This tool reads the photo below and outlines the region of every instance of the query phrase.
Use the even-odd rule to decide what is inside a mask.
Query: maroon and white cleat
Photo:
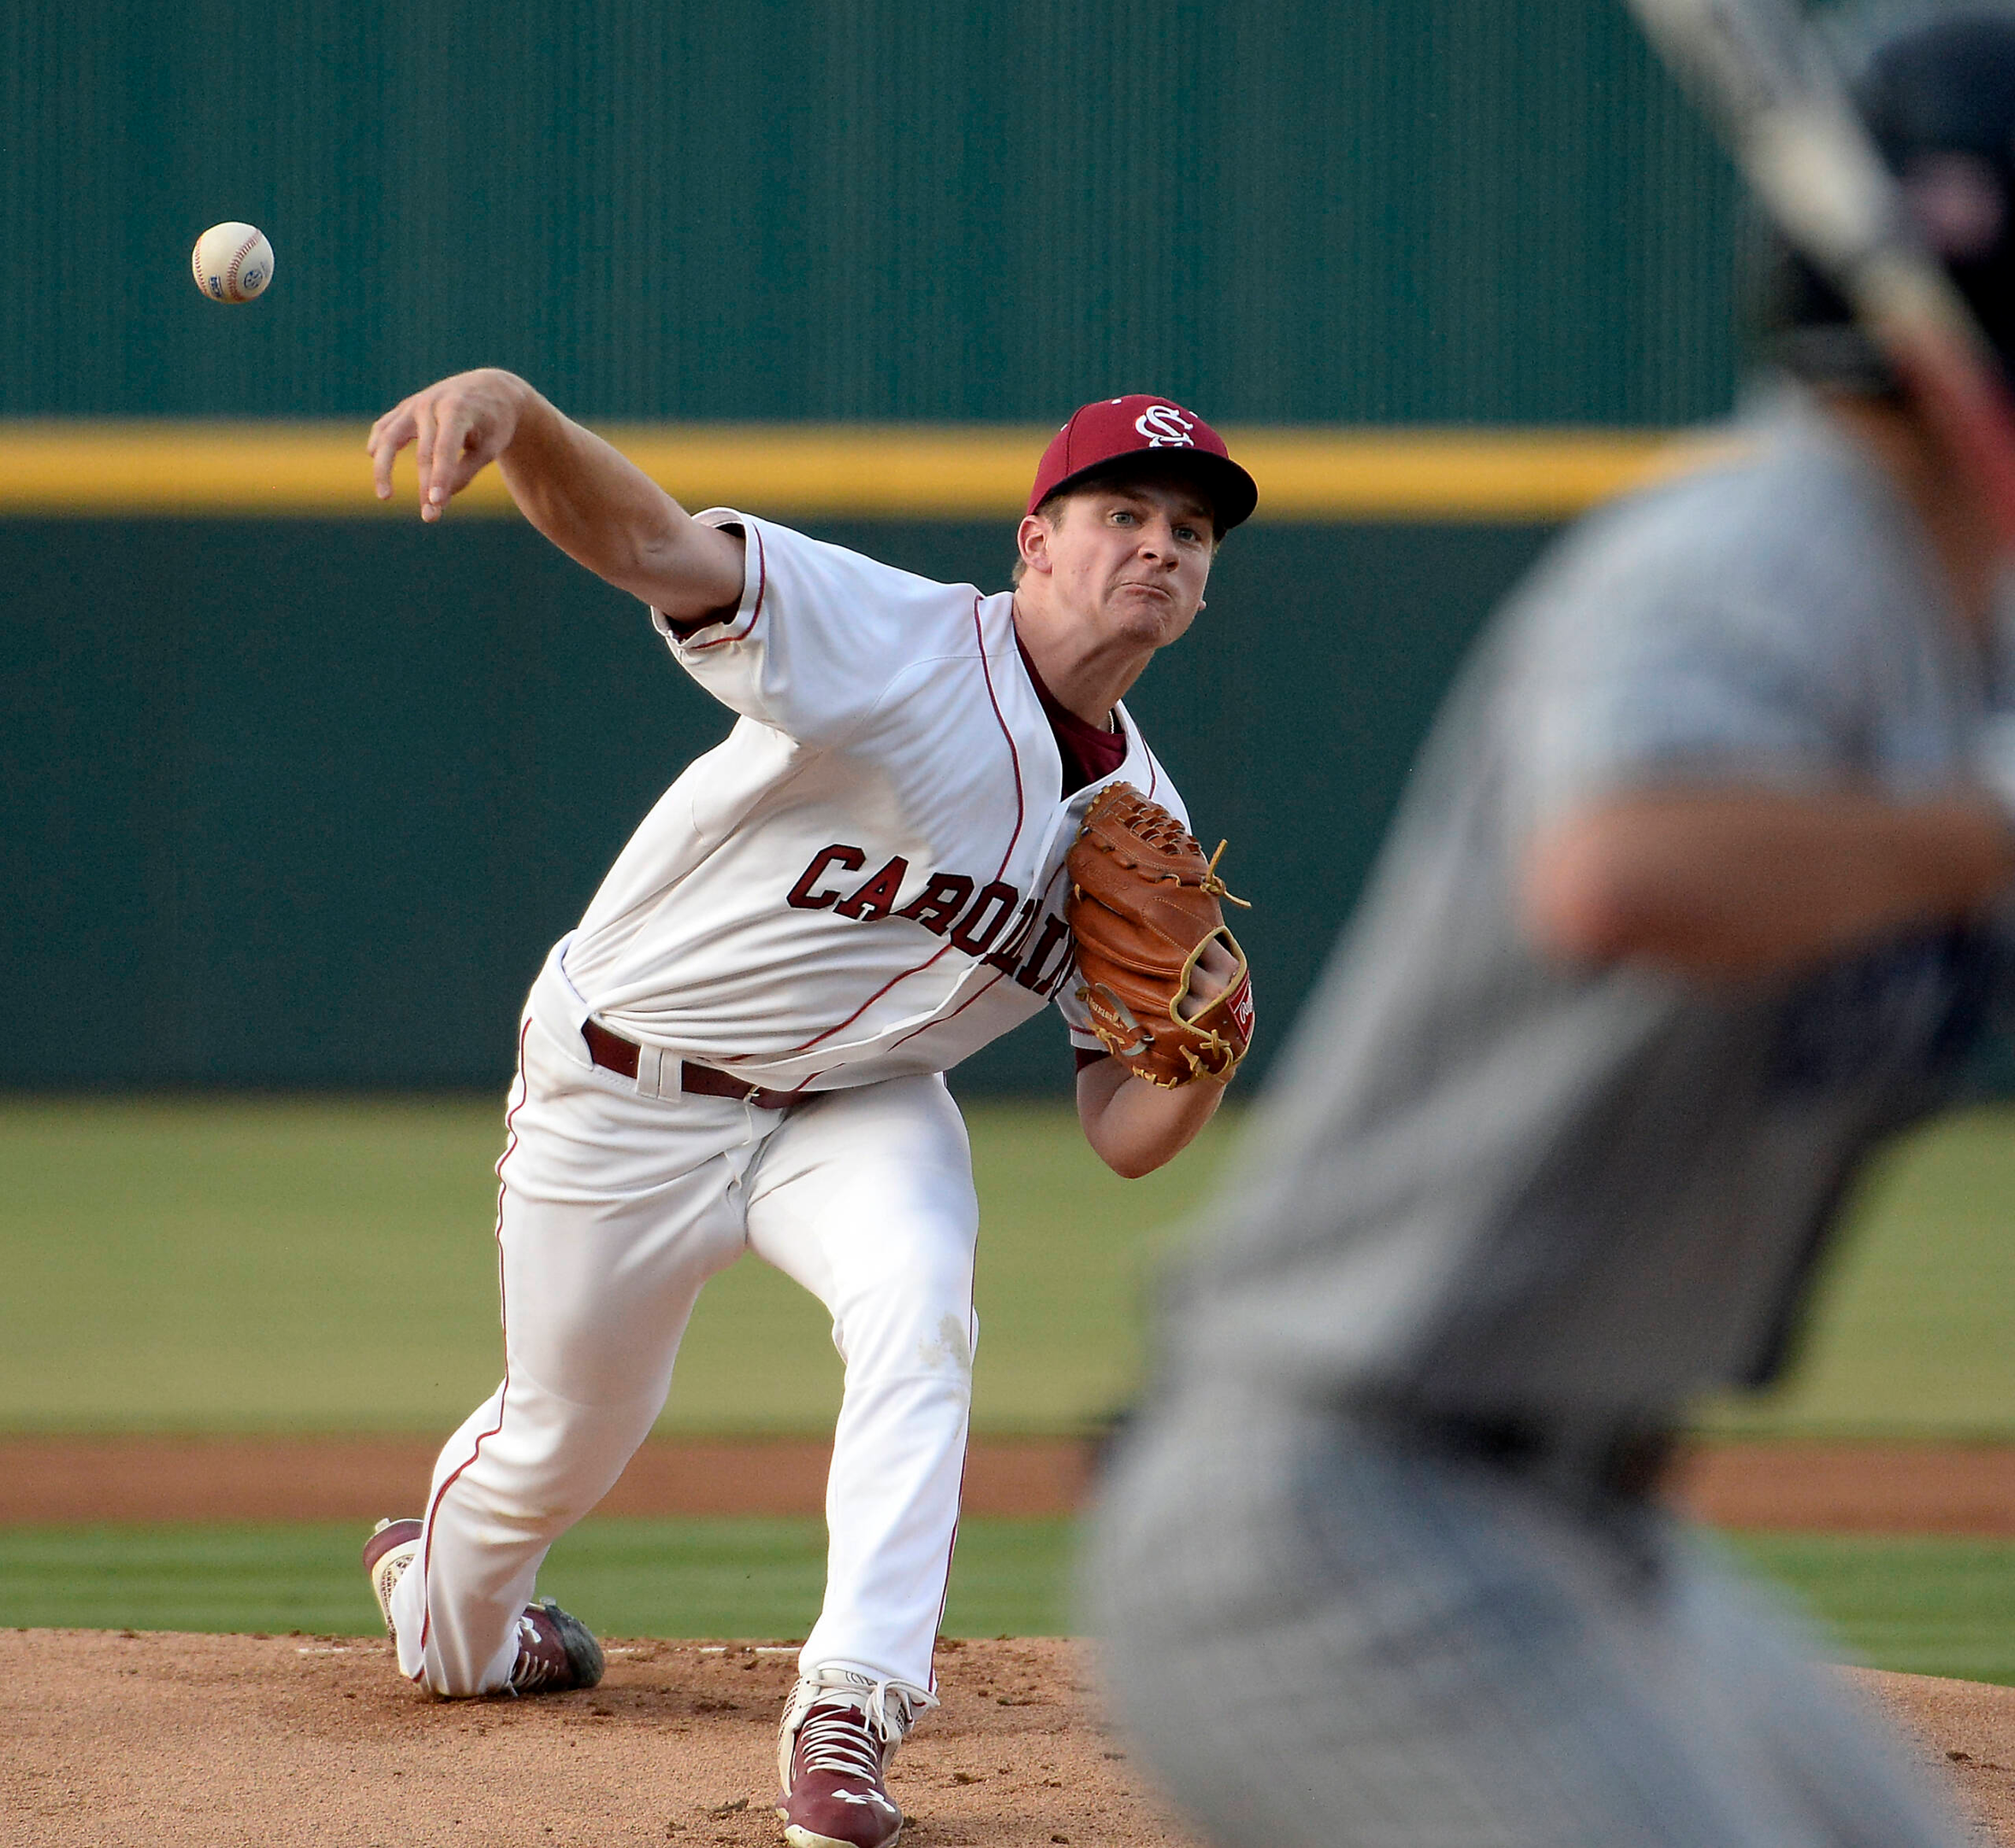
[[[847,1670],[827,1667],[800,1680],[785,1710],[779,1735],[779,1768],[782,1792],[777,1807],[789,1848],[889,1848],[901,1833],[903,1814],[885,1787],[886,1769],[918,1712],[936,1702],[928,1695]]]
[[[518,1650],[506,1691],[513,1695],[566,1691],[595,1687],[603,1676],[604,1657],[599,1644],[586,1626],[548,1598],[527,1605],[518,1622]],[[392,1592],[419,1551],[424,1525],[416,1518],[380,1520],[364,1548],[364,1564],[388,1634],[395,1634],[391,1612]]]
[[[418,1518],[382,1519],[365,1543],[362,1560],[388,1633],[396,1638],[390,1608],[393,1590],[418,1551],[424,1526]]]
[[[585,1626],[547,1597],[527,1606],[519,1620],[519,1650],[508,1685],[511,1694],[561,1692],[595,1687],[602,1679],[605,1656],[597,1641]]]

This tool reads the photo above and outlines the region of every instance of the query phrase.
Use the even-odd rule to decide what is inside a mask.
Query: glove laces
[[[1222,838],[1207,862],[1202,883],[1202,890],[1242,909],[1252,909],[1251,902],[1240,897],[1230,891],[1217,872],[1218,864],[1226,850],[1228,841]]]

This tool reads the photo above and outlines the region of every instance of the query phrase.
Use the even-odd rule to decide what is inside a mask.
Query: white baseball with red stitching
[[[229,304],[246,303],[262,293],[270,283],[275,265],[271,244],[257,228],[240,222],[224,222],[209,228],[196,242],[192,257],[192,269],[198,287],[211,299]]]

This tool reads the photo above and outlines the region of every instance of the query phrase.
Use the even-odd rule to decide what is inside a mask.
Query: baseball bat
[[[1654,46],[1716,121],[1739,169],[1783,235],[1837,289],[1915,398],[1953,455],[1982,489],[2004,546],[2015,547],[2015,409],[1998,359],[1947,271],[1915,233],[1898,183],[1885,165],[1829,52],[1790,0],[1627,0]]]

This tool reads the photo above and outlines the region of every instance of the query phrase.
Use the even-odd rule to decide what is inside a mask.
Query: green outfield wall
[[[0,9],[0,210],[11,283],[0,295],[0,416],[368,416],[432,376],[483,362],[514,367],[580,413],[617,418],[1051,420],[1100,392],[1163,390],[1220,419],[1265,422],[1679,424],[1720,407],[1730,388],[1728,170],[1615,0],[603,0],[600,4],[486,0],[28,0]],[[274,287],[252,307],[220,309],[194,292],[187,263],[196,234],[227,217],[260,224],[277,251]]]
[[[631,601],[600,585],[516,521],[213,520],[0,520],[0,799],[1,1084],[15,1087],[158,1085],[497,1085],[508,1072],[517,1010],[546,945],[572,922],[625,835],[687,759],[725,734],[729,718],[678,670]],[[1253,959],[1270,1051],[1351,900],[1418,735],[1464,640],[1544,537],[1537,524],[1387,525],[1253,525],[1225,546],[1199,629],[1151,668],[1130,702],[1210,834],[1230,836],[1230,880],[1257,908],[1238,927]],[[1011,522],[924,524],[803,521],[813,530],[923,572],[1003,586]],[[1035,1022],[971,1063],[974,1089],[1061,1086],[1069,1062],[1056,1028]]]
[[[1000,584],[1018,495],[1044,431],[1090,396],[1165,390],[1230,429],[1263,485],[1262,516],[1224,551],[1205,627],[1141,684],[1135,705],[1249,896],[1265,1062],[1357,887],[1417,737],[1466,637],[1559,520],[1630,479],[1650,436],[1724,410],[1735,377],[1730,171],[1615,0],[619,0],[532,6],[463,0],[70,0],[0,9],[0,224],[15,273],[0,303],[0,1085],[495,1085],[506,1071],[515,1010],[539,957],[658,791],[726,722],[654,646],[637,613],[537,542],[483,484],[438,532],[374,508],[357,453],[369,417],[442,372],[489,362],[524,371],[567,410],[612,427],[675,494],[746,504],[932,573]],[[241,309],[204,301],[187,272],[196,234],[225,217],[259,223],[278,253],[273,287]],[[1057,1036],[1031,1027],[973,1065],[975,1088],[1061,1082]]]

